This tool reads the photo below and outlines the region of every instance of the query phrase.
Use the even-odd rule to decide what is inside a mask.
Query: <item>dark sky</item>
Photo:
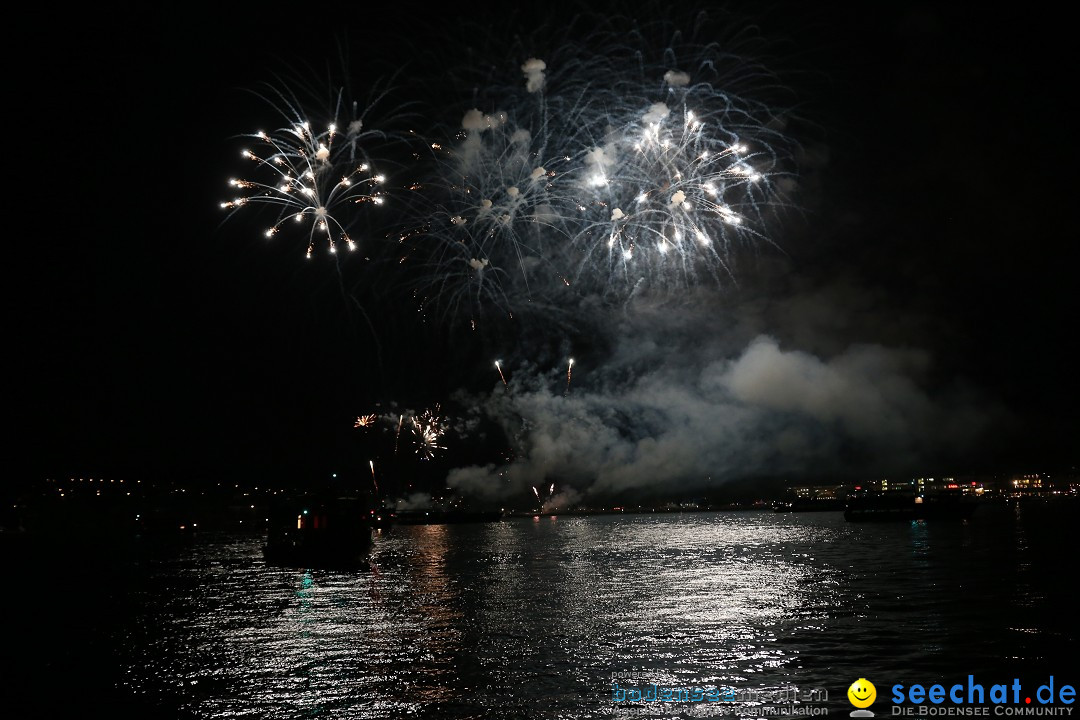
[[[484,51],[510,19],[498,7],[467,4],[471,15],[428,14],[404,4],[372,12],[325,9],[309,15],[203,14],[153,7],[137,17],[97,10],[21,21],[30,53],[10,58],[8,172],[11,323],[13,456],[24,479],[69,475],[146,477],[306,477],[358,463],[354,418],[392,400],[414,407],[447,399],[456,386],[491,384],[490,349],[467,333],[424,335],[395,295],[369,290],[361,302],[372,324],[343,295],[332,263],[261,242],[257,225],[221,221],[226,179],[237,172],[237,135],[255,130],[267,111],[249,92],[287,69],[335,67],[344,47],[359,86],[401,61]],[[1030,6],[1012,16],[919,4],[855,6],[849,11],[778,3],[747,5],[803,119],[788,128],[804,146],[803,213],[776,237],[781,251],[742,265],[738,290],[728,290],[734,359],[758,330],[824,361],[859,343],[923,353],[931,362],[921,398],[947,406],[933,422],[987,422],[961,453],[938,452],[930,471],[1057,469],[1077,463],[1076,235],[1071,216],[1074,62],[1060,11]],[[428,62],[406,73],[410,83],[453,98],[446,68]],[[948,438],[952,430],[922,427],[921,435]],[[949,421],[949,402],[965,403]],[[476,33],[454,30],[464,19]]]

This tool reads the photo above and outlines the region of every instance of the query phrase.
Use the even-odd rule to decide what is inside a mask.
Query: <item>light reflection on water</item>
[[[1052,564],[1074,555],[1074,533],[1003,512],[956,523],[851,524],[838,513],[702,513],[524,519],[482,524],[402,526],[375,540],[370,567],[358,572],[267,567],[256,536],[206,536],[181,552],[142,564],[126,579],[126,611],[113,617],[106,641],[118,667],[114,682],[120,694],[183,717],[223,718],[360,717],[612,717],[611,673],[633,671],[668,687],[826,688],[833,708],[849,711],[843,692],[859,676],[877,681],[880,693],[893,682],[933,682],[975,674],[1003,680],[1025,673],[1068,674],[1078,642],[1070,595]]]

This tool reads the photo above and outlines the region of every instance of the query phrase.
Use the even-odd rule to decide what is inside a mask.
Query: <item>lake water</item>
[[[374,540],[370,567],[355,572],[267,567],[258,535],[201,534],[187,545],[114,555],[96,547],[53,558],[30,555],[13,558],[6,600],[10,659],[17,663],[4,682],[32,715],[44,717],[102,709],[111,717],[256,718],[576,718],[744,716],[792,711],[845,718],[852,709],[845,692],[860,677],[877,685],[876,715],[889,715],[892,685],[967,683],[969,674],[986,687],[1019,679],[1027,696],[1054,675],[1056,686],[1078,683],[1077,599],[1069,584],[1076,566],[1076,517],[1045,506],[983,508],[970,520],[867,524],[846,522],[840,513],[729,512],[513,519],[479,524],[400,526]],[[618,690],[652,687],[670,691],[731,688],[735,701],[616,702]]]

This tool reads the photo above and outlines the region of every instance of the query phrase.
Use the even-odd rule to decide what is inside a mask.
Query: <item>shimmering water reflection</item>
[[[106,645],[116,664],[116,692],[162,712],[198,718],[619,717],[611,702],[612,673],[633,671],[670,687],[732,686],[740,689],[824,688],[835,713],[850,711],[843,692],[858,677],[872,678],[881,691],[894,682],[933,683],[974,673],[990,682],[1039,673],[1070,675],[1078,640],[1071,595],[1055,565],[1073,556],[1075,534],[1068,527],[1005,509],[961,522],[868,525],[847,523],[840,514],[711,513],[518,519],[482,524],[403,526],[375,539],[370,568],[346,572],[268,567],[256,536],[206,536],[179,552],[142,563],[127,578],[126,611],[111,618]]]

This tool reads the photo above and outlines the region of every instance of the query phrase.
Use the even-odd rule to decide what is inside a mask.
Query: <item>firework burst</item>
[[[447,427],[447,421],[439,413],[439,409],[437,405],[434,410],[429,409],[411,418],[412,429],[417,455],[423,460],[432,460],[439,451],[447,449],[442,443]]]
[[[354,204],[383,204],[384,194],[379,188],[385,179],[364,162],[343,161],[342,155],[353,155],[347,150],[343,153],[340,145],[352,146],[340,136],[336,125],[331,123],[321,132],[312,131],[309,121],[304,120],[270,133],[261,131],[249,136],[257,142],[258,150],[244,149],[241,155],[255,164],[261,179],[231,179],[228,183],[242,194],[221,204],[222,209],[235,209],[252,204],[267,204],[275,207],[279,212],[273,224],[264,231],[267,238],[274,237],[290,219],[302,227],[306,243],[306,256],[310,258],[320,241],[333,254],[342,243],[351,251],[356,249],[356,244],[346,230],[347,219],[342,218]]]
[[[449,143],[433,143],[435,165],[423,214],[428,220],[427,230],[419,239],[424,245],[425,260],[418,278],[444,317],[480,317],[494,313],[508,316],[528,302],[549,306],[555,302],[552,291],[566,288],[560,281],[565,279],[558,258],[571,235],[560,208],[568,206],[569,200],[556,194],[561,190],[555,181],[568,161],[564,156],[545,156],[545,148],[532,129],[504,112],[485,114],[473,108],[464,113],[460,128]]]
[[[243,177],[230,179],[228,184],[239,194],[221,203],[223,209],[234,212],[246,206],[268,206],[274,213],[272,223],[262,231],[268,239],[292,229],[304,240],[306,258],[310,258],[320,246],[333,255],[343,246],[350,251],[357,250],[358,242],[348,231],[371,209],[387,202],[386,176],[376,168],[375,156],[390,156],[389,147],[409,141],[404,133],[372,128],[372,112],[385,103],[389,90],[379,88],[366,104],[345,101],[345,88],[333,91],[334,100],[327,111],[309,111],[292,90],[282,90],[272,87],[268,93],[259,95],[285,123],[273,131],[260,131],[242,136],[251,143],[241,151],[241,156],[252,165],[250,172]],[[398,107],[379,122],[389,127],[407,118],[404,108]],[[396,161],[384,160],[381,164],[396,165]]]
[[[663,290],[688,289],[703,276],[720,282],[731,272],[727,262],[733,243],[764,239],[761,205],[768,198],[768,177],[760,159],[738,135],[725,130],[717,115],[701,115],[690,108],[683,96],[673,108],[661,101],[641,108],[639,117],[627,119],[622,127],[608,132],[602,142],[585,153],[577,179],[582,190],[581,223],[573,241],[582,251],[573,277],[619,294],[641,282]]]
[[[546,45],[537,41],[523,62],[508,60],[482,90],[481,105],[492,110],[466,109],[458,128],[441,131],[446,140],[434,143],[435,163],[426,232],[420,238],[429,251],[428,293],[453,316],[481,317],[485,310],[510,317],[529,310],[550,318],[592,294],[619,304],[640,291],[676,297],[699,283],[721,284],[736,277],[732,258],[739,248],[769,243],[773,223],[789,202],[785,195],[794,175],[794,143],[781,132],[776,110],[754,96],[755,90],[774,88],[777,83],[762,66],[732,52],[732,46],[697,40],[708,32],[696,19],[687,31],[663,19],[640,26],[628,20],[607,19],[585,35],[561,34]]]
[[[411,440],[416,456],[422,460],[433,460],[439,452],[446,449],[445,438],[450,426],[450,420],[442,414],[441,405],[437,404],[433,407],[419,412],[407,411],[391,414],[377,415],[372,413],[358,416],[352,427],[367,430],[381,423],[384,427],[393,431],[393,443],[392,454],[397,455],[402,442],[402,430],[407,429],[404,440],[407,444]]]
[[[448,94],[432,104],[409,155],[409,178],[388,217],[393,229],[365,251],[385,278],[393,275],[419,306],[451,324],[464,321],[472,328],[490,318],[519,319],[525,313],[561,320],[572,316],[585,297],[621,304],[642,291],[676,298],[699,283],[724,283],[735,276],[732,257],[739,247],[770,243],[771,224],[785,207],[794,175],[795,144],[783,132],[783,118],[770,102],[779,83],[761,65],[718,41],[710,25],[697,16],[683,26],[663,18],[643,24],[628,18],[582,16],[544,38],[541,34],[503,49],[502,56],[445,68]],[[387,201],[388,186],[369,158],[369,147],[387,138],[368,129],[358,112],[343,113],[340,100],[329,121],[316,126],[294,101],[278,103],[289,122],[277,131],[252,135],[258,149],[244,151],[260,178],[231,181],[241,196],[222,204],[227,210],[262,202],[280,212],[266,232],[273,237],[291,221],[301,226],[308,257],[321,245],[331,252],[357,246],[347,228],[357,225],[356,217]]]

